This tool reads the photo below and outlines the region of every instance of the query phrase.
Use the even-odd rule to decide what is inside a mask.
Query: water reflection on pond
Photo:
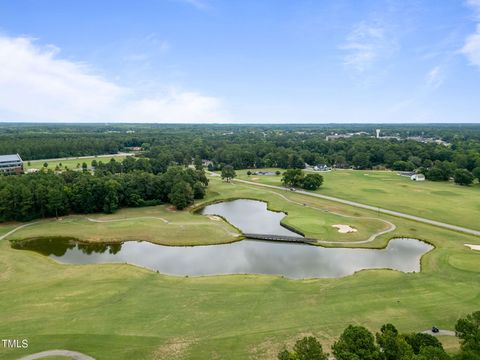
[[[281,243],[246,240],[230,244],[188,247],[175,247],[158,245],[147,242],[128,241],[122,244],[94,244],[80,243],[71,239],[51,238],[45,238],[26,241],[12,242],[14,249],[32,250],[64,263],[75,264],[110,263],[130,263],[171,275],[194,276],[228,274],[273,274],[293,278],[327,278],[345,276],[362,269],[389,268],[407,272],[420,271],[420,257],[433,247],[416,239],[393,239],[386,248],[380,250],[374,249],[325,248],[302,244]]]
[[[268,210],[265,202],[253,200],[241,199],[229,201],[209,205],[202,209],[201,214],[206,215],[219,215],[223,217],[229,222],[234,225],[245,233],[254,233],[293,236],[299,237],[300,235],[281,226],[280,222],[287,215],[282,212],[276,212]]]

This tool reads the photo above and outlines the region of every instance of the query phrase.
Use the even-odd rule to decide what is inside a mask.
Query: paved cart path
[[[1,236],[0,235],[0,240],[2,240],[15,232],[25,227],[33,225],[39,223],[37,222],[32,222],[34,223],[29,223],[22,225],[19,226],[13,229],[5,234]]]
[[[47,350],[49,351],[45,351],[33,354],[28,355],[19,359],[20,360],[32,360],[41,359],[47,357],[59,356],[70,357],[71,359],[78,360],[95,360],[94,358],[88,355],[79,352],[67,350]]]
[[[433,220],[420,217],[396,211],[381,208],[356,202],[334,197],[300,190],[296,190],[295,193],[315,197],[348,205],[373,211],[420,222],[448,229],[473,235],[480,236],[480,231],[458,226]],[[258,183],[245,180],[235,179],[232,181],[273,189],[287,191],[291,191],[285,187]]]

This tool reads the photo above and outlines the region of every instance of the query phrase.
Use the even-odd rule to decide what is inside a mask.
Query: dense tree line
[[[425,143],[412,140],[378,139],[372,137],[376,124],[358,125],[243,125],[87,125],[26,125],[0,125],[0,153],[19,153],[25,160],[110,153],[125,150],[132,146],[142,146],[146,157],[157,161],[160,167],[173,163],[180,165],[191,164],[194,158],[210,160],[209,170],[220,170],[227,164],[236,169],[271,167],[288,168],[303,168],[306,163],[311,165],[322,164],[339,167],[352,167],[357,169],[388,168],[401,171],[421,171],[431,180],[442,181],[454,178],[456,170],[466,170],[475,178],[480,177],[480,125],[447,125],[423,126],[382,125],[382,134],[396,136],[428,136],[434,139],[449,141],[450,145],[438,144],[434,142]],[[364,135],[327,141],[325,136],[334,133],[360,132]],[[456,177],[466,185],[472,177],[458,172]],[[163,167],[154,171],[164,171]]]
[[[194,199],[199,199],[204,197],[208,181],[203,171],[175,166],[169,166],[165,172],[154,173],[145,170],[133,169],[126,171],[108,171],[104,169],[93,174],[87,171],[65,171],[59,174],[49,171],[26,175],[0,177],[0,220],[6,221],[11,220],[26,221],[42,217],[48,217],[65,215],[71,213],[87,213],[100,212],[111,213],[122,207],[135,207],[165,203],[171,203],[179,209],[183,209],[192,203]],[[121,163],[115,162],[123,170],[125,169]],[[132,160],[126,160],[125,165],[130,164]],[[111,161],[107,166],[113,164]]]
[[[332,347],[332,353],[336,360],[459,360],[480,360],[480,310],[458,320],[455,327],[456,332],[461,344],[461,349],[459,353],[452,357],[446,353],[440,341],[430,334],[422,333],[400,334],[393,324],[385,324],[375,335],[362,326],[355,326],[349,325]],[[284,349],[278,354],[278,360],[328,360],[328,354],[323,350],[322,346],[315,337],[309,336],[297,341],[292,350]]]

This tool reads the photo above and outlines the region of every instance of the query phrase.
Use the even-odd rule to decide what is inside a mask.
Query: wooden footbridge
[[[251,239],[271,241],[287,242],[302,243],[312,244],[317,242],[317,240],[303,237],[288,236],[268,234],[245,233],[243,235],[247,238]]]

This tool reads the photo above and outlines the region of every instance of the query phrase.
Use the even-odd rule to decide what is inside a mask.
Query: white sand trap
[[[357,232],[357,229],[352,227],[348,225],[340,224],[334,224],[336,225],[332,225],[332,227],[337,228],[339,233],[348,233]]]
[[[217,216],[209,216],[209,218],[210,220],[219,221],[221,220],[221,218]]]
[[[475,250],[480,251],[480,245],[467,244],[463,244],[473,250]]]
[[[259,178],[257,177],[250,179],[254,181],[256,180],[259,180]]]

